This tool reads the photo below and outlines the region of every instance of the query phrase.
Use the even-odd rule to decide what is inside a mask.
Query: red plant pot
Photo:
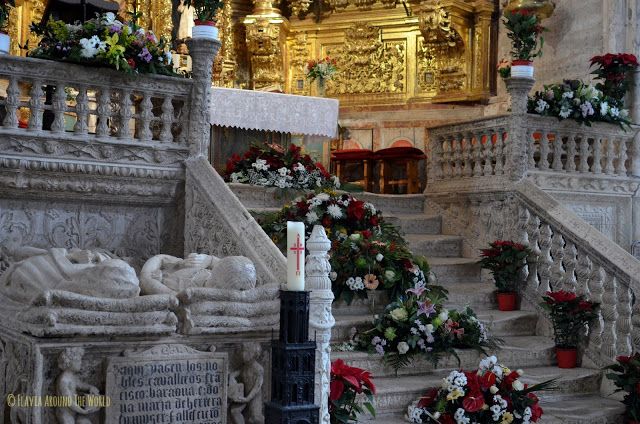
[[[497,298],[498,308],[501,311],[513,311],[517,309],[517,294],[514,292],[503,292],[505,293],[498,292],[496,295]]]
[[[577,348],[563,348],[555,347],[558,366],[560,368],[575,368],[577,364]]]
[[[216,26],[216,22],[214,21],[207,21],[197,20],[198,19],[194,20],[194,24],[200,26]]]
[[[533,64],[533,62],[528,60],[512,60],[512,66],[532,66]]]

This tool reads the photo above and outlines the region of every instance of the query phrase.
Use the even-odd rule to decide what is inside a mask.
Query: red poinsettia
[[[431,406],[435,401],[437,397],[438,393],[438,389],[436,388],[431,388],[419,399],[418,403],[418,407],[425,408]]]
[[[556,292],[548,291],[546,294],[549,299],[547,302],[550,303],[573,302],[576,298],[576,294],[568,291],[561,290]]]
[[[365,202],[357,200],[352,200],[349,204],[347,208],[347,215],[349,219],[360,221],[363,217],[365,212]]]
[[[331,422],[338,422],[337,417],[349,417],[350,420],[357,421],[357,416],[363,412],[362,406],[356,399],[357,394],[363,393],[367,397],[367,401],[362,404],[370,411],[375,412],[371,403],[372,397],[375,393],[375,386],[371,380],[372,376],[370,372],[360,368],[348,366],[343,360],[339,359],[331,363],[331,375],[329,401],[329,410],[331,418]]]

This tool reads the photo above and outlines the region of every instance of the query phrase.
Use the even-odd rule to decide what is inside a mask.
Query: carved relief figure
[[[177,40],[183,40],[192,36],[192,28],[194,24],[194,8],[191,6],[185,6],[183,1],[180,1],[177,9],[180,14],[180,17],[177,32]]]
[[[264,369],[258,361],[261,354],[261,348],[259,344],[255,342],[247,342],[243,343],[241,352],[242,364],[239,369],[232,372],[229,377],[229,388],[228,395],[230,402],[229,411],[229,415],[233,424],[260,424],[264,422],[264,417],[262,409],[262,400],[261,391],[264,380]]]
[[[0,277],[0,293],[17,302],[29,304],[33,299],[50,290],[59,290],[93,297],[116,298],[129,298],[138,296],[139,292],[138,279],[133,268],[122,260],[113,258],[105,252],[76,249],[52,248],[47,250],[31,247],[23,247],[15,249],[11,252],[14,258],[24,258],[11,265]]]
[[[81,380],[78,375],[82,368],[82,358],[84,354],[84,348],[66,348],[59,356],[58,365],[62,372],[56,380],[56,394],[72,401],[70,407],[62,407],[56,408],[56,416],[60,424],[90,424],[91,420],[84,416],[97,412],[99,408],[94,406],[89,406],[83,407],[77,403],[77,399],[89,395],[99,395],[101,391],[96,387],[86,383]]]
[[[157,255],[149,259],[143,267],[140,274],[141,288],[144,294],[158,294],[163,293],[174,294],[189,288],[223,288],[237,290],[249,290],[255,288],[256,282],[256,271],[254,265],[248,258],[241,256],[232,256],[221,259],[210,255],[191,253],[184,260],[170,255]]]

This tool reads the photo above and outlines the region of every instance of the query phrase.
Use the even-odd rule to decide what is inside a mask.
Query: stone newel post
[[[527,170],[528,160],[527,152],[529,141],[527,137],[525,126],[527,115],[527,100],[529,92],[534,84],[535,80],[528,78],[510,78],[506,80],[507,90],[511,97],[511,114],[508,132],[507,153],[507,160],[505,172],[512,181],[518,181],[524,178]]]
[[[331,288],[331,281],[329,277],[331,270],[328,252],[331,247],[331,243],[327,236],[323,227],[319,225],[315,225],[309,238],[306,243],[309,253],[306,258],[305,267],[306,289],[311,291],[310,298],[310,337],[316,337],[317,346],[316,355],[315,398],[315,403],[320,406],[320,423],[329,424],[328,400],[330,377],[330,348],[331,330],[335,323],[331,308],[334,297]]]
[[[640,70],[633,73],[633,79],[631,89],[628,97],[628,103],[630,106],[630,118],[633,125],[640,125]],[[640,177],[640,131],[637,131],[634,137],[632,151],[632,163],[631,174],[636,177]]]
[[[214,59],[220,49],[221,43],[217,40],[192,38],[187,41],[190,55],[192,59],[192,77],[194,82],[190,99],[190,112],[188,130],[188,140],[190,147],[190,155],[193,157],[200,156],[204,156],[208,158],[209,138],[210,132],[209,107],[211,99],[212,69]]]

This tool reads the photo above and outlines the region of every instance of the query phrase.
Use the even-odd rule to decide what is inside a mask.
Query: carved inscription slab
[[[111,399],[112,405],[106,409],[106,424],[136,424],[140,423],[153,424],[167,423],[226,424],[227,377],[227,353],[202,352],[182,345],[162,345],[140,353],[136,353],[123,357],[110,358],[107,365],[106,394]]]

